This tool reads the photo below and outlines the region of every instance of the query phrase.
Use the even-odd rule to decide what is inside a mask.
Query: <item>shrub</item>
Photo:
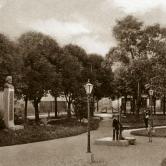
[[[98,119],[91,119],[90,123],[91,129],[92,130],[96,130],[99,126],[99,124],[100,120]]]
[[[87,123],[81,123],[77,120],[73,118],[70,119],[66,119],[56,120],[55,121],[51,120],[49,123],[49,125],[39,125],[33,124],[33,122],[34,120],[29,121],[34,125],[30,125],[28,122],[24,127],[24,129],[20,130],[1,130],[0,133],[0,146],[13,145],[17,144],[21,144],[35,142],[47,140],[72,136],[87,132]],[[91,129],[93,130],[97,128],[99,123],[99,120],[97,119],[92,119],[91,122]]]
[[[76,98],[74,102],[74,109],[77,120],[78,118],[80,121],[84,118],[87,118],[87,107],[86,98],[81,96],[81,97]]]
[[[14,110],[14,123],[18,125],[23,124],[23,115],[22,111],[19,107],[15,107]]]

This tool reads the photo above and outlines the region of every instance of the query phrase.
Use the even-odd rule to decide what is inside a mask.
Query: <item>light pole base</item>
[[[95,161],[94,156],[95,155],[90,152],[87,152],[87,162],[94,163]]]

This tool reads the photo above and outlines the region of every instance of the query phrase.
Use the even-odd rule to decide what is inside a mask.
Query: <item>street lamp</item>
[[[152,115],[152,99],[154,91],[155,90],[150,89],[149,91],[150,99],[151,112],[150,114]]]
[[[87,100],[88,112],[88,124],[87,129],[88,135],[87,142],[88,140],[87,145],[87,153],[91,153],[90,144],[90,110],[89,101],[89,97],[92,91],[93,87],[93,86],[89,81],[88,79],[88,81],[84,86],[87,96]]]

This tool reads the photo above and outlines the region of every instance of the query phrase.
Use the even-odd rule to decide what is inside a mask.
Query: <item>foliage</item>
[[[19,107],[15,107],[14,110],[14,123],[17,125],[23,124],[24,123],[23,118],[24,118],[23,115],[23,110]]]
[[[88,58],[85,50],[79,46],[71,44],[69,44],[65,46],[64,49],[64,50],[68,52],[68,54],[69,54],[77,58],[80,63],[80,67],[82,68],[86,66],[88,62]]]
[[[39,119],[39,115],[38,104],[43,96],[47,93],[51,86],[50,83],[52,83],[54,79],[56,71],[55,69],[49,61],[48,59],[57,51],[58,46],[55,40],[54,40],[48,36],[41,33],[33,32],[27,32],[20,37],[19,40],[20,49],[23,56],[24,64],[24,72],[22,77],[22,81],[23,85],[21,90],[24,95],[24,96],[28,97],[28,99],[33,101],[34,106],[35,110],[35,113],[36,123]]]
[[[145,127],[144,118],[144,114],[141,114],[138,116],[131,114],[126,114],[126,116],[124,117],[122,116],[121,120],[122,124],[124,127],[125,128],[130,129],[134,128],[132,129],[137,128],[143,128]],[[166,125],[166,117],[162,115],[153,115],[153,122],[154,126],[162,126]]]
[[[87,118],[87,98],[85,92],[86,91],[82,88],[78,93],[78,94],[75,98],[74,103],[73,101],[75,115],[77,119],[81,120],[80,121],[84,118]]]
[[[81,77],[81,72],[80,63],[77,57],[74,54],[76,48],[77,51],[78,47],[70,47],[70,49],[66,46],[65,45],[64,50],[63,59],[61,60],[61,64],[63,67],[61,72],[62,76],[62,88],[68,104],[68,110],[67,108],[68,113],[68,117],[71,117],[71,103],[73,102],[75,94],[81,87],[82,86]],[[72,49],[74,50],[71,50]]]
[[[53,74],[52,82],[50,82],[50,91],[49,89],[50,94],[54,97],[55,101],[55,117],[57,117],[58,108],[57,107],[57,103],[56,105],[57,101],[56,102],[58,96],[59,97],[62,93],[63,95],[62,82],[62,74],[61,72],[63,67],[61,61],[62,63],[63,56],[64,58],[63,54],[63,50],[59,47],[57,47],[56,53],[55,51],[52,55],[51,54],[48,58],[48,60],[52,65],[55,71],[54,76]]]
[[[114,95],[120,96],[133,95],[133,104],[136,103],[137,113],[139,113],[140,101],[141,94],[148,94],[148,89],[145,88],[145,85],[148,85],[155,90],[155,97],[165,95],[165,77],[164,73],[166,65],[165,64],[165,56],[166,51],[165,47],[166,41],[165,39],[166,35],[166,28],[161,28],[159,24],[149,25],[151,26],[146,26],[140,21],[136,18],[132,16],[128,16],[120,20],[117,20],[116,24],[113,30],[113,33],[118,43],[116,47],[111,48],[109,52],[106,56],[106,64],[113,66],[115,77],[114,84],[115,88]]]
[[[103,97],[109,97],[112,95],[112,91],[113,81],[114,78],[111,66],[107,65],[105,60],[101,55],[95,54],[89,54],[88,57],[88,62],[90,67],[85,68],[83,76],[85,78],[89,78],[91,83],[94,85],[92,93],[95,99],[99,100]],[[85,81],[87,81],[86,79]]]
[[[77,122],[75,119],[66,120],[66,119],[58,120],[58,121],[54,123],[49,122],[53,125],[40,126],[36,125],[28,125],[22,130],[15,130],[17,131],[11,130],[1,130],[0,133],[0,146],[4,146],[11,145],[28,143],[41,141],[59,138],[67,137],[77,135],[83,133],[87,131],[87,127],[86,124]],[[93,120],[91,125],[95,130],[97,126],[98,127],[99,120]]]
[[[140,38],[142,34],[141,29],[143,23],[139,21],[134,17],[130,15],[121,20],[117,20],[117,23],[113,30],[114,35],[117,40],[120,43],[118,44],[120,48],[125,49],[123,52],[127,53],[125,55],[133,59],[140,56],[139,51],[137,46],[139,43]]]

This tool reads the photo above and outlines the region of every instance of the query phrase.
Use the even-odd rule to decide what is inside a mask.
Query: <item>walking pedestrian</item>
[[[144,118],[145,127],[147,130],[148,126],[149,116],[149,112],[146,110],[145,109]]]

